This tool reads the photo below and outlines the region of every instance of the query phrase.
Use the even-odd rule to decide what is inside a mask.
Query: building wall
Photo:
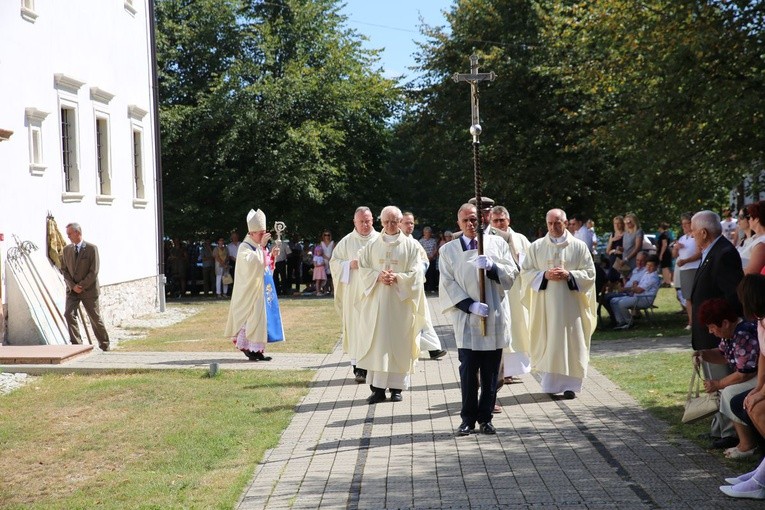
[[[43,247],[46,243],[46,215],[54,215],[63,236],[66,223],[79,222],[86,241],[99,246],[104,315],[113,323],[124,317],[146,312],[146,304],[157,307],[158,237],[150,40],[149,33],[148,0],[3,0],[0,4],[0,33],[4,34],[0,52],[0,129],[14,133],[0,144],[0,235],[0,255],[4,260],[15,236]],[[74,106],[79,190],[67,193],[64,185],[60,109]],[[109,194],[103,195],[97,170],[96,117],[106,120],[111,187]],[[135,196],[133,131],[140,132],[144,198]],[[42,165],[30,165],[31,132],[39,128]],[[7,303],[7,313],[13,314],[13,303]],[[112,294],[130,299],[111,299]],[[133,287],[127,297],[122,290]],[[22,8],[31,2],[33,10]]]

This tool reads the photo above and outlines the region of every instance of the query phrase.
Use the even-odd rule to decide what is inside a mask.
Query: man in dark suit
[[[691,220],[691,233],[702,256],[700,265],[696,272],[690,298],[692,309],[691,339],[694,351],[717,348],[720,340],[709,332],[707,327],[701,324],[698,319],[698,310],[705,301],[714,298],[722,298],[729,302],[740,316],[742,308],[737,295],[737,287],[743,276],[742,264],[739,253],[730,241],[722,235],[722,228],[720,218],[716,213],[707,210],[696,213]],[[712,422],[710,436],[717,439],[712,442],[715,448],[726,448],[734,446],[738,443],[731,421],[718,412]],[[706,379],[720,379],[731,373],[728,366],[702,362]]]
[[[99,260],[98,250],[96,246],[83,240],[81,226],[77,223],[71,223],[66,226],[66,232],[71,243],[64,248],[62,270],[67,289],[65,311],[65,317],[68,327],[71,344],[82,344],[76,313],[81,303],[89,317],[100,348],[104,351],[109,351],[109,337],[100,314],[99,301],[100,288],[98,282]]]

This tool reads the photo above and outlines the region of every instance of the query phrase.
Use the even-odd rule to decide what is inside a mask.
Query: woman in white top
[[[325,289],[325,293],[333,296],[334,288],[332,276],[329,264],[335,244],[332,238],[331,231],[325,230],[322,235],[321,245],[325,262],[327,279]]]
[[[760,201],[746,207],[746,211],[749,217],[749,225],[753,232],[752,239],[746,250],[742,249],[740,252],[742,259],[742,263],[745,274],[759,274],[765,266],[765,225],[763,221],[765,217],[765,201]]]
[[[679,269],[680,288],[686,303],[685,307],[688,315],[688,324],[685,329],[691,329],[691,306],[690,297],[695,274],[700,262],[701,256],[701,252],[698,248],[694,239],[691,234],[691,213],[683,213],[681,216],[681,223],[684,234],[674,243],[673,250],[673,256],[676,260],[675,264]]]

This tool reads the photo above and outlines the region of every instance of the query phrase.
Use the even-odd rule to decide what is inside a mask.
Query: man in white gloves
[[[477,240],[478,218],[476,208],[473,204],[463,204],[458,211],[457,220],[463,235],[444,245],[440,250],[439,268],[441,275],[439,286],[439,296],[444,306],[444,312],[452,321],[459,354],[462,403],[460,415],[462,422],[457,431],[458,435],[465,436],[475,430],[476,423],[480,424],[480,431],[485,434],[497,434],[491,422],[496,396],[497,377],[503,348],[508,347],[510,340],[510,311],[505,292],[511,288],[519,270],[512,258],[507,243],[500,237],[493,235],[483,235],[483,255],[477,255]],[[485,300],[481,300],[479,286],[479,271],[485,271]],[[485,333],[482,327],[481,320],[485,319]],[[481,390],[479,399],[479,372]]]

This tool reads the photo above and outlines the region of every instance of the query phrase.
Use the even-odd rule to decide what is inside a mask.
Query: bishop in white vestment
[[[524,296],[528,299],[532,367],[541,373],[542,391],[552,394],[563,392],[564,398],[575,398],[587,373],[591,337],[596,325],[595,268],[589,248],[566,230],[566,213],[559,209],[552,209],[546,216],[548,235],[531,244],[522,264],[522,283],[531,291]]]
[[[401,390],[408,388],[408,378],[419,355],[418,336],[425,324],[425,315],[423,279],[418,242],[402,233],[398,227],[402,213],[396,206],[386,206],[381,214],[384,230],[376,239],[365,246],[359,254],[359,273],[363,290],[356,308],[360,318],[359,339],[357,353],[357,367],[368,370],[367,380],[373,392],[367,400],[371,405],[385,400],[385,389],[390,388],[392,401],[402,401]]]
[[[330,263],[331,271],[334,276],[334,284],[335,288],[334,301],[335,307],[342,320],[342,339],[343,351],[349,355],[354,372],[355,380],[360,383],[365,382],[367,372],[356,366],[358,342],[360,335],[357,329],[364,326],[360,322],[360,317],[354,306],[360,301],[363,289],[358,271],[358,263],[359,251],[380,235],[373,229],[373,215],[369,208],[364,206],[357,208],[354,217],[354,230],[339,241],[332,252]]]

